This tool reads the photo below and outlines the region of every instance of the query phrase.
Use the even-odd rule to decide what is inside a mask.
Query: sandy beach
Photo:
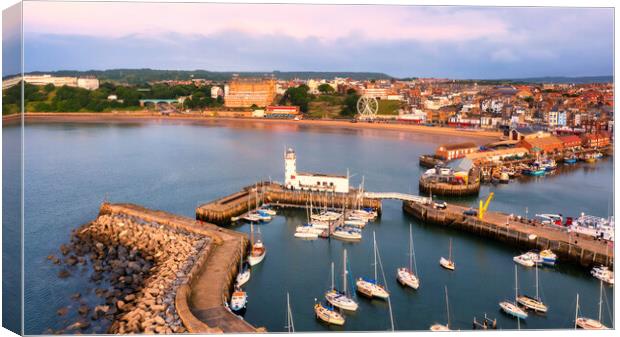
[[[299,125],[319,127],[386,130],[428,134],[451,135],[481,140],[499,140],[501,132],[482,130],[478,131],[443,127],[432,127],[420,125],[398,124],[376,122],[372,123],[364,122],[353,122],[346,120],[297,120],[231,117],[213,117],[200,114],[190,114],[163,116],[158,113],[144,112],[87,113],[80,112],[72,113],[35,113],[25,113],[25,122],[74,122],[127,121],[166,120],[193,121],[220,123],[256,123],[290,125]],[[7,123],[19,120],[18,115],[3,116],[3,122]]]

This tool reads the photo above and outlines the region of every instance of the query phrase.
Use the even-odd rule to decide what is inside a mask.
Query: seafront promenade
[[[473,139],[479,139],[481,143],[491,139],[496,140],[501,136],[500,132],[489,130],[472,130],[447,127],[417,125],[397,123],[367,122],[359,122],[353,123],[349,120],[326,119],[298,120],[241,117],[215,117],[199,113],[176,114],[168,116],[164,116],[159,113],[144,111],[138,112],[105,112],[100,113],[80,112],[47,113],[35,112],[28,112],[24,114],[25,122],[97,122],[108,121],[112,122],[133,121],[158,120],[206,122],[215,123],[262,123],[269,125],[303,126],[320,127],[379,130],[407,132],[465,137]],[[3,122],[19,121],[18,115],[3,116]]]

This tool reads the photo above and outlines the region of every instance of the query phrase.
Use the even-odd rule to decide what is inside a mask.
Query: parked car
[[[445,201],[439,200],[434,200],[433,203],[433,208],[438,209],[446,209],[447,207],[447,203]]]
[[[472,208],[469,209],[464,211],[463,214],[469,216],[477,216],[478,214],[477,210],[476,210]]]

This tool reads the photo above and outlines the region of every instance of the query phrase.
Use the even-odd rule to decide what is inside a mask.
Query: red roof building
[[[610,140],[608,136],[604,134],[600,133],[597,133],[593,134],[584,134],[582,140],[582,145],[585,147],[593,148],[598,147],[602,147],[606,146],[610,144]]]
[[[566,136],[561,136],[557,137],[562,141],[564,149],[574,149],[582,146],[582,142],[581,138],[575,135],[568,135]]]

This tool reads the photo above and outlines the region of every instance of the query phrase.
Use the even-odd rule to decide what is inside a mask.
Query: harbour
[[[342,269],[341,261],[344,248],[348,251],[351,272],[356,276],[372,275],[372,232],[375,231],[390,294],[396,329],[427,330],[432,323],[445,321],[444,284],[450,289],[451,326],[458,329],[471,329],[473,316],[496,318],[500,329],[516,329],[516,321],[500,313],[497,303],[514,292],[513,257],[525,251],[521,246],[490,240],[447,226],[438,226],[403,212],[402,200],[385,200],[380,203],[381,215],[363,229],[364,239],[354,243],[335,240],[294,240],[295,228],[307,221],[303,207],[308,197],[301,197],[299,202],[287,202],[297,207],[281,207],[271,222],[259,225],[262,239],[268,250],[265,260],[252,268],[252,277],[244,287],[249,299],[243,320],[269,331],[285,331],[286,293],[290,293],[290,304],[297,331],[324,331],[328,329],[357,331],[390,329],[390,320],[386,301],[358,299],[360,307],[354,315],[347,315],[344,327],[326,326],[317,321],[313,313],[314,298],[320,298],[329,287],[330,262],[335,261],[337,271]],[[299,156],[300,164],[314,171],[342,172],[348,169],[354,174],[353,185],[358,185],[364,176],[366,193],[396,192],[414,196],[418,176],[417,157],[435,146],[434,142],[422,136],[397,132],[366,135],[362,132],[336,132],[320,130],[290,133],[285,130],[266,130],[211,128],[209,139],[232,151],[232,134],[242,140],[259,142],[276,137],[278,141],[265,142],[260,155],[245,151],[242,167],[253,166],[257,176],[248,178],[241,169],[219,170],[217,162],[233,158],[232,152],[190,147],[204,136],[205,127],[191,124],[163,125],[145,124],[131,127],[141,140],[153,137],[152,131],[157,130],[177,139],[171,144],[164,143],[163,148],[181,146],[187,150],[177,152],[170,161],[162,180],[163,171],[142,170],[148,180],[161,182],[156,188],[135,193],[137,186],[131,175],[118,181],[123,187],[115,192],[106,185],[94,184],[93,189],[113,201],[128,201],[194,219],[202,202],[219,199],[245,186],[256,186],[256,181],[282,180],[282,144],[292,144]],[[550,212],[571,215],[581,211],[606,217],[608,210],[605,177],[610,177],[611,160],[603,160],[593,166],[542,179],[529,179],[504,185],[481,187],[480,195],[485,196],[492,190],[496,196],[489,206],[490,211],[525,215],[528,206],[530,214]],[[530,316],[520,328],[568,328],[574,314],[574,294],[579,291],[582,310],[594,317],[598,300],[598,283],[585,268],[561,260],[556,267],[539,269],[542,293],[551,310],[544,316]],[[395,278],[396,269],[407,264],[407,254],[409,223],[413,224],[413,237],[421,285],[418,291],[401,287]],[[67,229],[93,218],[92,209],[99,209],[100,198],[86,197],[81,204],[65,205],[75,214],[81,214],[79,219],[70,217],[62,220]],[[105,153],[94,163],[83,163],[74,179],[84,179],[90,177],[89,169],[106,162],[108,156],[122,156],[128,165],[141,165],[128,155],[141,148],[138,141],[120,153]],[[565,192],[585,185],[603,193],[590,195],[587,199],[563,197],[563,203],[546,203],[544,208],[537,206],[560,186]],[[79,124],[29,126],[32,135],[53,133],[67,129],[72,132],[55,141],[57,146],[80,135]],[[86,144],[104,135],[116,134],[117,141],[126,143],[131,137],[123,127],[106,124],[93,128],[97,131],[86,138]],[[440,256],[447,256],[449,238],[453,240],[453,255],[458,268],[453,273],[441,269],[438,262]],[[479,279],[498,280],[478,295],[480,300],[472,303],[466,294],[476,288]],[[36,250],[43,260],[67,238],[60,235]],[[519,267],[520,286],[533,291],[534,270]],[[66,154],[61,162],[44,158],[43,162],[71,175],[74,169],[63,169],[67,163],[80,163]],[[446,200],[451,207],[477,207],[478,198],[455,198]],[[102,165],[94,172],[118,179],[122,172],[113,166]],[[225,227],[249,235],[250,223],[237,223]],[[356,149],[373,152],[373,156],[341,156]],[[60,304],[69,296],[57,288],[52,298]],[[161,151],[153,149],[145,152],[146,159],[160,157]],[[609,323],[607,316],[613,305],[607,300],[603,318]],[[79,282],[80,276],[76,274],[60,283]],[[62,226],[59,218],[52,216],[46,222]],[[74,196],[60,194],[59,199],[74,202]],[[42,270],[54,270],[47,261],[42,261]],[[606,297],[610,299],[614,289],[605,285]],[[345,144],[333,149],[326,145],[336,141]],[[408,156],[394,156],[395,151],[410,151]],[[26,310],[45,310],[39,306],[35,309],[31,301]],[[49,317],[53,318],[58,305],[52,305]],[[374,149],[390,147],[385,155]],[[271,306],[270,313],[260,309],[265,305]],[[313,192],[312,202],[320,194],[330,193]],[[43,205],[41,211],[54,213]],[[30,236],[43,233],[35,230]],[[186,175],[175,175],[182,170]]]

